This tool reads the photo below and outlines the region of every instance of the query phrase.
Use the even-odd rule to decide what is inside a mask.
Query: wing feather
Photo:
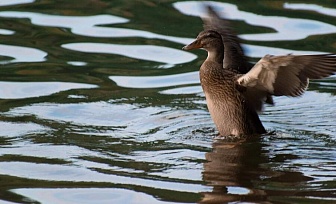
[[[285,95],[286,96],[299,96],[303,94],[307,87],[310,79],[318,79],[332,75],[336,72],[336,55],[330,54],[326,54],[322,55],[304,55],[300,56],[296,55],[274,56],[267,55],[260,60],[247,74],[243,75],[237,79],[238,84],[248,88],[247,91],[250,89],[257,89],[272,95],[279,96]]]

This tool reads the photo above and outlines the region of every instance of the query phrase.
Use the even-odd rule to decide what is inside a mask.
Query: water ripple
[[[296,3],[291,3],[285,2],[283,6],[285,9],[300,10],[314,11],[324,15],[333,16],[335,16],[336,18],[336,9],[331,8],[327,8],[319,5],[314,4]]]
[[[0,82],[0,87],[6,87],[5,89],[1,89],[0,92],[0,99],[21,99],[34,97],[38,97],[50,95],[56,93],[73,89],[87,89],[96,88],[99,86],[94,85],[78,83],[62,82]]]
[[[167,87],[181,85],[196,84],[200,84],[198,71],[194,72],[179,74],[163,76],[150,76],[146,77],[134,76],[133,77],[129,76],[110,76],[109,78],[115,82],[116,82],[118,86],[130,88],[152,88]]]
[[[34,123],[29,122],[27,123],[20,123],[8,122],[0,121],[0,133],[1,137],[17,137],[26,135],[39,133],[48,131],[51,129]],[[0,155],[4,153],[3,149],[2,151],[0,154]]]
[[[15,33],[15,31],[4,29],[0,29],[0,34],[3,35],[11,35]]]
[[[176,202],[161,201],[156,199],[152,196],[147,195],[147,194],[124,189],[106,188],[79,188],[77,189],[67,188],[49,189],[43,188],[23,188],[11,190],[12,192],[28,197],[32,199],[41,203],[46,203],[61,204],[68,203],[66,204],[74,203],[78,203],[87,204],[91,203],[108,204],[114,203],[117,204],[123,203],[132,204],[146,203],[147,204],[171,204]]]
[[[81,28],[94,27],[97,25],[104,24],[110,24],[125,23],[129,21],[128,19],[110,15],[106,15],[84,16],[66,16],[52,15],[36,13],[31,12],[9,11],[0,11],[0,17],[15,18],[27,18],[31,19],[32,23],[36,25],[42,26],[46,26],[51,27],[49,26],[68,28],[73,29],[73,32],[77,32],[75,31],[83,29]]]
[[[0,44],[0,55],[14,58],[13,60],[9,60],[0,62],[2,64],[12,63],[29,62],[41,62],[46,61],[46,59],[47,53],[38,49],[34,48],[24,47],[21,46],[7,45]]]
[[[184,28],[178,22],[182,14],[173,9],[170,2],[158,4],[127,3],[127,9],[119,11],[126,3],[110,3],[98,1],[88,1],[81,5],[68,2],[63,6],[50,1],[42,5],[39,0],[35,5],[24,5],[11,8],[1,7],[0,16],[9,30],[0,30],[0,35],[16,45],[0,45],[0,55],[14,58],[3,63],[18,63],[3,66],[0,96],[3,111],[0,115],[0,175],[2,186],[0,201],[55,203],[168,203],[165,201],[186,202],[206,202],[210,201],[259,203],[266,202],[297,202],[301,199],[306,202],[335,201],[335,145],[336,121],[335,108],[336,98],[334,94],[335,78],[324,79],[313,83],[312,88],[321,92],[309,91],[300,98],[275,97],[276,107],[267,107],[261,118],[267,129],[276,130],[273,134],[241,142],[236,142],[219,137],[207,109],[200,84],[198,71],[178,71],[177,64],[186,63],[187,70],[198,70],[200,61],[192,53],[170,48],[189,43],[194,39],[162,35],[148,30],[165,33],[169,28],[172,35],[181,35],[175,28]],[[266,40],[283,39],[286,30],[286,40],[306,37],[313,34],[334,32],[333,26],[316,21],[279,17],[258,16],[238,9],[232,5],[217,2],[215,7],[229,9],[231,19],[246,19],[250,25],[254,25],[250,20],[256,20],[258,24],[273,28],[279,33],[271,33]],[[243,44],[248,56],[257,58],[269,53],[279,55],[290,53],[314,54],[319,52],[296,51],[300,46],[285,49]],[[156,18],[157,12],[173,16],[169,21],[177,24],[158,27],[147,20]],[[76,79],[99,78],[102,85],[70,83],[69,76]],[[114,61],[103,54],[124,56],[138,60]],[[241,36],[250,39],[263,40],[263,34]],[[87,7],[96,3],[105,8],[97,10],[91,8],[89,17]],[[8,5],[34,2],[27,0],[6,1]],[[110,15],[93,15],[117,11],[122,17]],[[181,2],[173,5],[198,5],[194,2]],[[140,59],[145,60],[146,70],[138,66]],[[22,71],[38,78],[34,81],[33,77],[25,78]],[[158,67],[173,68],[159,72]],[[107,38],[124,38],[114,40],[112,45]],[[120,28],[114,27],[121,23],[126,23]],[[40,12],[51,14],[34,13],[38,7]],[[19,62],[44,62],[24,64]],[[35,81],[46,77],[44,82]],[[187,8],[190,13],[199,14]],[[315,19],[315,15],[306,17]],[[195,21],[195,25],[202,26]],[[69,91],[75,89],[89,89]]]
[[[6,113],[6,114],[14,116],[25,115],[34,115],[44,119],[67,122],[71,122],[75,124],[81,125],[94,126],[108,126],[121,127],[125,126],[132,121],[137,119],[143,118],[144,115],[149,115],[159,113],[165,110],[161,108],[150,107],[141,109],[137,109],[137,107],[132,105],[122,104],[122,105],[106,103],[107,102],[94,102],[92,103],[57,104],[53,103],[44,103],[21,107],[15,108]],[[128,114],[132,110],[132,115]]]
[[[2,174],[25,178],[42,180],[55,181],[61,181],[84,182],[106,182],[116,184],[130,184],[139,186],[178,191],[183,192],[195,192],[195,193],[206,190],[207,188],[199,184],[191,184],[176,182],[158,181],[146,179],[121,176],[110,174],[105,174],[101,173],[91,170],[75,166],[68,166],[53,164],[37,164],[25,162],[0,162],[0,174]]]
[[[265,111],[262,116],[262,119],[271,127],[277,129],[284,129],[282,128],[290,129],[303,130],[307,131],[316,132],[316,134],[325,134],[330,136],[335,139],[336,127],[336,114],[334,105],[336,102],[336,97],[330,94],[326,93],[320,93],[311,91],[307,91],[302,97],[294,98],[286,97],[282,97],[276,98],[276,105],[273,107],[267,107]],[[266,122],[271,120],[271,123]]]
[[[274,29],[276,33],[249,34],[239,35],[243,39],[249,40],[264,41],[287,40],[297,40],[304,39],[312,35],[320,35],[327,34],[336,33],[336,27],[332,25],[325,23],[313,20],[294,18],[283,17],[275,16],[265,16],[239,10],[237,6],[233,4],[209,1],[202,2],[194,1],[190,1],[186,2],[177,2],[173,4],[176,9],[182,13],[188,15],[197,16],[201,16],[205,14],[203,8],[204,2],[212,5],[216,8],[218,12],[224,14],[227,19],[239,20],[243,20],[247,23],[251,25],[268,27]]]
[[[196,59],[196,55],[180,50],[176,50],[176,49],[158,46],[152,45],[123,45],[100,43],[72,43],[68,44],[61,45],[64,48],[81,52],[98,53],[103,53],[123,55],[129,57],[137,59],[146,60],[170,64],[179,64],[189,62]]]
[[[128,19],[110,15],[82,16],[62,16],[34,13],[30,12],[8,11],[0,12],[0,17],[15,18],[30,18],[33,24],[42,26],[70,28],[74,34],[95,37],[135,37],[154,38],[179,43],[184,45],[189,43],[194,39],[169,36],[157,34],[145,31],[131,29],[103,27],[100,25],[108,24],[127,23]],[[62,45],[62,47],[80,52],[101,53],[118,54],[133,58],[165,63],[170,64],[177,64],[189,62],[196,59],[196,55],[180,50],[152,45],[119,45],[96,43],[71,43]],[[16,58],[17,59],[8,62],[32,62],[45,61],[45,57],[47,53],[36,49],[12,46],[6,45],[2,45],[3,50],[7,51],[0,54]],[[266,54],[270,53],[275,55],[292,53],[309,54],[322,54],[321,52],[301,51],[290,50],[252,45],[242,45],[246,50],[246,54],[251,57],[262,57]],[[184,6],[183,2],[173,4],[177,7]],[[11,34],[15,31],[7,31],[3,34]],[[285,38],[290,40],[289,36],[293,36],[287,33]],[[297,33],[308,33],[294,30]],[[266,40],[265,36],[258,40]],[[331,32],[334,29],[327,29]]]
[[[27,4],[35,2],[35,0],[11,0],[9,1],[2,1],[0,2],[0,6],[9,6],[21,4]]]
[[[0,13],[0,17],[15,18],[27,18],[31,19],[32,23],[40,26],[57,27],[70,28],[72,33],[79,35],[94,37],[134,37],[153,38],[162,39],[183,44],[187,44],[185,43],[189,40],[186,38],[168,36],[157,34],[147,31],[123,28],[102,27],[102,25],[109,25],[113,24],[126,23],[130,21],[125,18],[109,15],[82,16],[66,16],[52,15],[36,13],[29,12],[11,11],[4,11]]]

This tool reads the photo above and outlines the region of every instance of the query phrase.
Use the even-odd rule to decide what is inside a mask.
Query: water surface
[[[242,141],[231,138],[224,139],[219,137],[207,110],[198,75],[199,68],[207,54],[203,51],[185,52],[180,48],[193,40],[202,27],[200,17],[204,14],[201,1],[116,1],[84,0],[79,4],[74,1],[55,1],[12,0],[0,2],[0,64],[0,182],[0,203],[7,203],[156,203],[237,203],[241,202],[258,203],[336,203],[336,96],[336,76],[311,82],[309,90],[300,98],[279,97],[275,98],[276,106],[267,106],[260,118],[271,134]],[[209,2],[236,27],[247,55],[254,61],[266,54],[312,54],[336,52],[335,4],[317,1],[301,2],[248,1],[243,3],[227,1],[223,2]]]

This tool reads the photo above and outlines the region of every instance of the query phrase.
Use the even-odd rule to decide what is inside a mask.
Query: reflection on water
[[[167,40],[183,44],[187,44],[187,39],[185,38],[161,35],[146,31],[130,29],[123,28],[119,28],[103,27],[100,25],[107,25],[125,23],[129,22],[128,19],[110,15],[83,16],[64,16],[50,15],[37,13],[13,11],[9,12],[0,12],[0,17],[19,18],[30,18],[33,24],[41,26],[56,27],[69,28],[73,34],[88,36],[93,37],[113,37],[115,38],[134,37],[155,38]]]
[[[11,35],[15,33],[14,31],[4,29],[0,29],[0,34],[3,35]]]
[[[54,164],[36,164],[25,162],[0,162],[0,173],[6,175],[17,177],[23,177],[29,179],[36,180],[57,181],[80,182],[100,182],[118,184],[124,184],[168,190],[177,191],[188,192],[192,192],[196,193],[201,191],[206,188],[200,185],[194,184],[189,184],[177,182],[172,182],[158,181],[146,179],[129,177],[116,175],[101,173],[91,170],[84,168],[73,166],[60,165]],[[100,167],[95,165],[93,168],[98,170]],[[111,169],[107,168],[104,168],[105,171]]]
[[[97,88],[97,86],[95,85],[83,84],[76,83],[56,82],[0,82],[0,86],[3,87],[7,87],[4,89],[0,90],[0,99],[21,99],[25,98],[45,96],[53,94],[62,91],[76,89]]]
[[[320,188],[321,182],[333,182],[335,176],[333,173],[327,174],[328,170],[334,169],[336,164],[331,154],[328,158],[324,158],[319,157],[317,151],[329,152],[334,148],[323,147],[323,143],[309,145],[309,142],[317,142],[317,141],[302,134],[300,139],[294,139],[278,133],[274,135],[265,136],[262,140],[253,138],[243,141],[236,142],[218,141],[213,142],[213,150],[205,155],[208,162],[204,164],[203,179],[214,189],[210,192],[204,192],[201,203],[223,203],[236,201],[253,202],[271,201],[276,202],[283,201],[285,196],[289,200],[295,198],[299,201],[323,198],[331,201],[336,200],[336,196],[333,187],[327,188],[322,192],[314,191]],[[295,153],[295,149],[300,148],[296,145],[302,145],[304,144],[308,145],[303,149],[306,153]],[[311,167],[310,165],[317,162],[321,165],[318,167]],[[311,196],[311,198],[299,198],[299,195],[304,195]],[[278,168],[275,164],[283,164],[282,168]],[[312,155],[309,156],[308,150]]]
[[[42,203],[77,203],[79,202],[84,204],[87,203],[97,203],[101,204],[122,203],[136,204],[140,203],[155,204],[164,204],[175,203],[171,202],[160,201],[156,199],[152,196],[146,194],[123,189],[93,188],[89,189],[21,189],[13,190],[13,192],[17,193],[24,196],[32,198],[32,199]]]
[[[137,108],[136,106],[124,104],[112,104],[104,102],[97,102],[93,103],[84,103],[64,104],[48,103],[36,104],[12,109],[5,114],[13,116],[30,115],[34,115],[41,118],[50,120],[71,122],[75,124],[100,126],[119,127],[127,127],[127,121],[133,121],[141,118],[145,115],[155,115],[166,110],[153,107]],[[132,115],[126,114],[132,110]],[[131,126],[127,128],[133,128]]]
[[[12,0],[10,1],[2,1],[0,2],[0,6],[7,6],[21,4],[25,4],[32,3],[36,0]]]
[[[17,137],[24,136],[30,134],[34,134],[43,132],[47,132],[50,129],[37,124],[31,123],[32,122],[26,123],[21,123],[5,122],[1,121],[0,124],[0,132],[1,137]],[[2,155],[3,151],[3,149],[1,152]]]
[[[180,47],[192,41],[202,27],[199,17],[202,13],[201,2],[193,1],[166,2],[146,1],[116,1],[84,0],[80,3],[73,1],[47,1],[13,0],[0,3],[0,36],[2,44],[0,48],[0,78],[0,203],[194,203],[259,202],[272,203],[313,203],[317,202],[334,203],[336,199],[335,189],[336,145],[335,77],[312,82],[306,94],[299,98],[277,97],[275,106],[269,106],[261,116],[266,128],[275,134],[238,141],[231,138],[219,139],[207,110],[199,81],[198,68],[207,55],[204,51],[184,52]],[[326,53],[334,51],[336,30],[332,13],[333,5],[324,4],[318,5],[259,1],[231,3],[210,2],[238,25],[240,36],[245,39],[244,47],[248,56],[256,58],[269,54],[307,54]],[[311,11],[318,12],[321,20]]]
[[[288,129],[301,129],[307,131],[317,132],[318,134],[322,134],[329,135],[331,138],[336,139],[335,131],[336,129],[335,125],[336,123],[336,114],[334,105],[336,102],[336,96],[326,93],[319,93],[307,91],[303,96],[294,100],[293,98],[283,97],[277,102],[276,106],[268,108],[264,113],[263,118],[267,121],[277,121],[277,123],[270,124],[271,128],[277,129],[281,126],[284,127],[284,126]]]
[[[314,4],[307,4],[289,3],[285,3],[284,6],[284,8],[288,9],[299,10],[308,10],[313,11],[326,15],[332,16],[336,16],[336,9],[332,8],[325,8],[325,7]]]
[[[144,77],[139,77],[117,76],[111,76],[110,79],[116,82],[119,86],[123,87],[132,88],[150,88],[167,87],[181,85],[194,84],[198,84],[200,83],[199,79],[198,72],[193,72],[191,73],[186,73],[174,75],[166,76]]]
[[[264,41],[279,40],[298,40],[303,39],[311,35],[325,34],[336,33],[336,26],[312,20],[291,18],[275,16],[265,16],[259,15],[252,13],[239,10],[236,5],[231,4],[227,3],[211,2],[206,3],[213,5],[220,13],[224,13],[226,18],[230,19],[239,20],[244,20],[246,23],[257,26],[262,26],[272,28],[277,32],[275,33],[251,34],[240,35],[241,39],[252,40]],[[174,4],[174,7],[183,13],[187,15],[200,16],[204,13],[203,8],[203,2],[189,1],[191,2],[178,2]]]
[[[176,64],[186,63],[196,59],[196,56],[187,52],[170,48],[148,45],[119,45],[99,43],[75,43],[62,45],[62,47],[73,50],[81,52],[98,53],[107,53],[112,54],[123,55],[132,58],[151,61],[159,62],[168,64],[172,62]]]
[[[203,178],[210,186],[214,186],[212,192],[204,192],[204,196],[201,203],[224,203],[237,200],[251,202],[259,200],[266,200],[266,193],[264,190],[254,189],[253,182],[260,182],[260,178],[265,177],[265,171],[261,166],[261,164],[268,160],[262,153],[262,147],[260,143],[255,141],[253,142],[244,141],[236,142],[226,142],[221,140],[213,142],[213,151],[206,154],[206,158],[208,162],[204,164]]]
[[[90,28],[93,29],[98,25],[105,24],[110,24],[125,23],[129,20],[124,18],[108,15],[84,16],[60,16],[43,14],[37,13],[13,11],[8,11],[6,12],[0,12],[0,17],[15,18],[27,18],[31,19],[32,23],[33,24],[41,26],[70,28],[73,33],[78,34],[90,34],[90,32],[86,33]],[[100,33],[98,32],[92,32],[95,33]]]
[[[47,55],[47,53],[43,51],[33,48],[24,47],[20,46],[6,45],[0,45],[0,55],[9,57],[14,58],[13,60],[1,61],[0,62],[2,64],[11,63],[30,62],[42,62],[46,60],[45,58]]]

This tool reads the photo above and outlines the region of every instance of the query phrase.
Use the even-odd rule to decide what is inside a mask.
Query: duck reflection
[[[268,150],[273,148],[265,141],[265,137],[271,137],[272,133],[269,135],[264,135],[260,137],[240,139],[233,142],[223,139],[213,141],[213,150],[205,155],[207,161],[204,165],[203,178],[207,185],[212,187],[212,192],[202,192],[203,197],[199,203],[222,203],[242,201],[242,202],[263,203],[271,203],[276,200],[281,201],[290,197],[296,198],[300,197],[303,198],[315,194],[310,183],[314,178],[305,175],[298,169],[290,168],[290,171],[276,164],[292,163],[301,157],[291,154],[285,153],[280,150],[272,153]],[[326,197],[335,197],[334,192],[324,192]],[[278,166],[275,169],[270,166]]]
[[[204,164],[203,180],[209,185],[213,187],[212,192],[208,192],[202,193],[203,197],[200,203],[220,203],[234,201],[265,201],[266,197],[266,193],[262,190],[254,189],[254,183],[259,181],[263,174],[263,169],[259,166],[267,160],[266,156],[262,151],[262,144],[259,142],[260,138],[249,138],[234,142],[229,142],[225,140],[216,140],[213,144],[213,151],[206,154],[207,163]]]

